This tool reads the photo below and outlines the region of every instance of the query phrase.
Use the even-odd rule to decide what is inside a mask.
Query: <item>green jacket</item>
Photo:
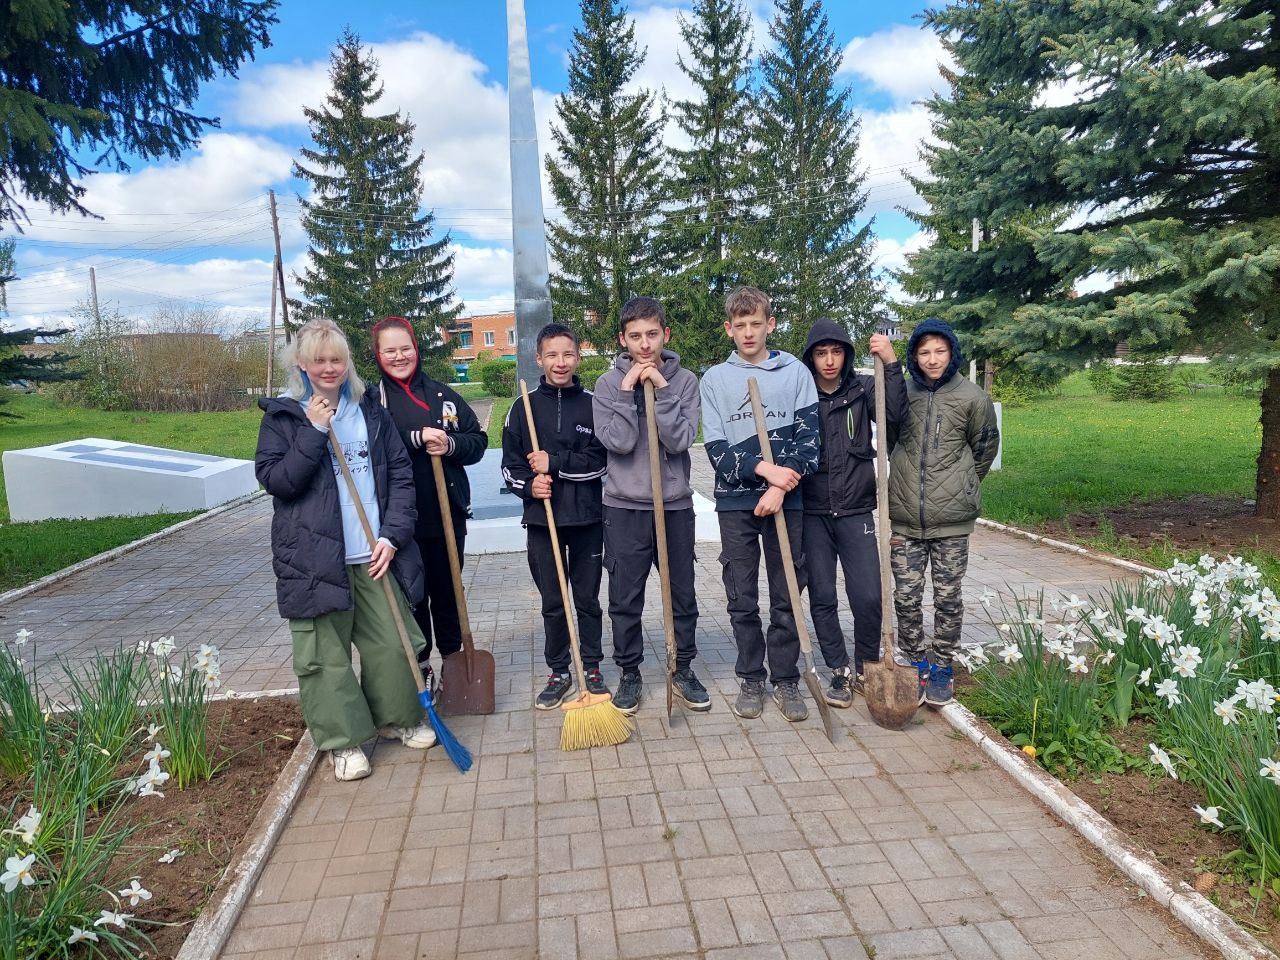
[[[991,397],[957,372],[935,392],[924,388],[911,379],[907,384],[909,411],[890,459],[889,505],[892,533],[915,539],[937,539],[971,534],[981,509],[980,483],[989,471],[997,453],[1000,438]]]

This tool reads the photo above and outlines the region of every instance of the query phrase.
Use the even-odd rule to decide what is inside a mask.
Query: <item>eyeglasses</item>
[[[389,360],[404,357],[412,357],[416,351],[412,346],[404,348],[380,351],[380,355],[385,359]]]

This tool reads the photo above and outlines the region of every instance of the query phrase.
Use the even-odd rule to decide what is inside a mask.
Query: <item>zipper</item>
[[[936,423],[933,441],[933,449],[937,452],[939,445],[940,435],[942,423],[941,415],[939,414],[936,419]]]
[[[561,436],[562,393],[562,389],[557,387],[557,423],[556,432],[557,436]]]
[[[932,410],[934,395],[934,391],[928,391],[926,415],[924,419],[925,433],[922,444],[919,469],[919,516],[922,538],[924,538],[926,528],[925,521],[925,492],[926,462],[928,447],[928,429],[933,416]]]

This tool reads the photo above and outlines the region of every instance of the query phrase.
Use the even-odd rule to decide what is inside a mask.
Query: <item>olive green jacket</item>
[[[994,408],[989,395],[957,372],[942,386],[932,392],[909,380],[907,384],[909,411],[890,459],[889,509],[892,533],[915,539],[936,539],[971,534],[981,508],[980,484],[995,460],[1000,440]]]

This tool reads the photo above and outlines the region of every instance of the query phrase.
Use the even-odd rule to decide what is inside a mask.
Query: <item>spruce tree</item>
[[[799,353],[812,323],[823,316],[845,324],[856,338],[866,335],[882,313],[881,294],[872,263],[870,221],[860,227],[855,223],[866,202],[865,177],[858,168],[859,123],[852,110],[847,89],[837,87],[836,76],[843,57],[819,0],[777,0],[777,10],[768,30],[774,44],[760,59],[761,88],[755,112],[748,247],[754,272],[743,278],[771,294],[781,328],[776,340],[783,348]]]
[[[75,374],[64,368],[71,356],[60,352],[38,356],[28,356],[19,348],[34,343],[37,338],[57,338],[67,333],[67,329],[40,329],[6,330],[0,324],[0,407],[11,399],[4,387],[18,382],[33,383],[51,383],[75,378]],[[0,315],[7,309],[6,284],[17,278],[13,275],[15,240],[9,238],[0,242]],[[0,417],[13,418],[14,414],[0,410]]]
[[[322,108],[304,108],[315,147],[300,150],[305,163],[295,163],[294,173],[313,187],[313,197],[300,200],[303,208],[302,223],[310,242],[311,263],[299,280],[308,302],[302,312],[330,317],[345,331],[360,372],[369,377],[377,372],[369,336],[372,324],[386,315],[402,315],[413,323],[424,360],[447,354],[450,349],[439,331],[459,315],[463,305],[453,301],[453,255],[448,249],[449,235],[432,240],[434,214],[419,212],[422,189],[420,170],[425,155],[413,152],[414,123],[399,113],[376,113],[383,92],[374,58],[350,30],[343,35],[331,57],[332,90]]]
[[[944,210],[953,227],[977,217],[999,241],[974,255],[945,238],[909,260],[913,284],[930,304],[955,316],[970,312],[985,350],[1012,356],[1029,369],[1064,370],[1109,355],[1120,340],[1136,350],[1209,350],[1269,376],[1262,398],[1262,444],[1257,477],[1257,511],[1263,516],[1280,518],[1280,178],[1280,48],[1274,4],[1256,0],[1211,4],[1181,2],[1136,5],[1119,0],[1049,6],[1029,0],[993,0],[932,11],[925,17],[950,50],[963,77],[961,95],[983,98],[967,130],[943,100],[931,104],[946,135],[943,148],[929,156],[935,209]],[[1025,302],[994,314],[981,306],[1002,286],[990,260],[1017,251],[1005,268],[1020,284]],[[1104,279],[1103,287],[1072,295],[1084,278]]]
[[[575,30],[570,53],[568,90],[557,99],[558,123],[551,129],[555,152],[545,159],[557,215],[548,221],[548,242],[553,261],[551,290],[555,314],[604,353],[615,340],[621,305],[633,295],[656,293],[655,217],[665,164],[661,133],[665,121],[651,92],[627,93],[623,91],[644,60],[624,7],[612,0],[581,0],[582,25]]]
[[[747,159],[750,140],[751,98],[749,78],[752,67],[750,19],[737,0],[695,0],[690,17],[678,17],[684,47],[678,66],[696,87],[696,98],[672,103],[672,118],[691,143],[687,149],[672,149],[673,171],[659,241],[662,254],[671,271],[660,286],[684,363],[697,371],[721,360],[730,347],[723,331],[723,302],[728,291],[740,283],[744,271],[742,234],[739,217],[749,178]]]

